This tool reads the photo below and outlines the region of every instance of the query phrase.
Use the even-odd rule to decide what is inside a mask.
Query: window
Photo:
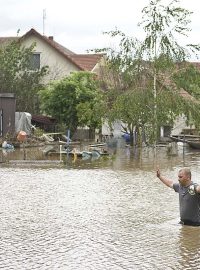
[[[30,69],[33,70],[40,69],[40,53],[33,53],[30,59]]]
[[[163,136],[166,137],[170,136],[171,134],[172,127],[170,126],[164,126],[163,129],[164,129],[163,132],[164,133]]]

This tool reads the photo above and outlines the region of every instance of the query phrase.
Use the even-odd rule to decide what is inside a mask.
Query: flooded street
[[[177,155],[169,156],[164,146],[157,149],[157,156],[156,160],[151,149],[144,148],[142,152],[138,151],[131,152],[128,148],[119,149],[116,155],[100,158],[96,160],[68,160],[62,163],[58,162],[15,162],[1,163],[0,168],[1,177],[0,202],[0,269],[9,270],[57,269],[70,270],[105,270],[175,269],[199,269],[200,261],[200,228],[183,226],[179,225],[179,214],[178,195],[172,190],[164,186],[156,177],[155,171],[158,164],[162,174],[176,180],[178,171],[183,165],[191,168],[193,181],[200,183],[200,152],[180,148]],[[23,160],[23,152],[7,154],[6,159]],[[42,159],[36,149],[32,151],[38,160]],[[27,152],[27,157],[31,154]]]

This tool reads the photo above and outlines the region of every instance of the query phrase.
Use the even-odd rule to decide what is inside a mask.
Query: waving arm
[[[156,174],[157,176],[161,181],[162,182],[167,186],[171,188],[173,188],[173,181],[161,175],[159,168],[158,167]]]

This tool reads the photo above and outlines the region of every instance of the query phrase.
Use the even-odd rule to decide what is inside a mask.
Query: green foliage
[[[188,91],[187,92],[199,100],[200,98],[200,73],[199,69],[194,66],[194,64],[192,65],[193,64],[188,65],[187,63],[183,63],[183,64],[179,66],[179,72],[174,74],[174,76],[173,77],[179,87],[184,89]]]
[[[46,132],[42,129],[37,127],[37,129],[36,127],[33,133],[35,135],[33,136],[40,137]]]
[[[29,48],[22,47],[19,41],[15,41],[8,43],[6,47],[1,47],[0,52],[0,91],[1,93],[5,92],[14,93],[16,97],[18,111],[27,111],[34,114],[37,110],[38,105],[37,92],[42,86],[41,82],[42,78],[46,75],[48,70],[47,67],[43,67],[39,70],[30,70],[30,58],[32,55],[34,50],[35,44],[32,44]]]
[[[103,102],[103,96],[99,88],[98,81],[96,78],[95,74],[87,72],[74,72],[69,76],[61,80],[52,83],[46,88],[40,91],[41,107],[42,111],[54,117],[61,123],[65,123],[67,128],[74,132],[78,126],[88,126],[91,128],[95,128],[100,127],[101,123],[102,110]]]
[[[184,47],[182,47],[177,41],[178,34],[187,37],[187,34],[192,30],[187,27],[191,22],[189,18],[192,13],[184,8],[178,7],[175,4],[180,2],[177,0],[173,0],[167,5],[162,4],[163,0],[151,0],[148,6],[144,7],[142,11],[143,17],[142,22],[138,25],[142,26],[146,34],[145,41],[144,39],[143,47],[150,59],[154,60],[158,56],[162,54],[177,61],[184,61],[185,59],[190,57],[192,52],[199,49],[199,45],[193,45],[189,44]]]
[[[177,94],[177,100],[180,100],[180,94],[177,90],[177,86],[173,84],[173,73],[170,74],[170,70],[173,66],[167,64],[166,59],[169,59],[171,63],[174,62],[174,70],[178,62],[182,62],[189,58],[195,50],[198,52],[200,48],[198,45],[191,46],[187,44],[184,48],[177,43],[176,35],[181,35],[186,36],[189,31],[188,25],[190,21],[189,17],[192,13],[185,9],[175,6],[175,4],[180,1],[175,0],[166,6],[162,4],[162,0],[152,0],[149,5],[142,10],[143,16],[143,20],[141,24],[146,34],[146,37],[143,44],[143,49],[145,50],[148,57],[148,61],[152,62],[153,87],[154,103],[154,118],[153,131],[154,143],[157,139],[157,129],[159,122],[159,115],[163,115],[163,113],[158,112],[158,90],[159,84],[163,85],[165,89],[172,91]],[[175,115],[183,113],[187,115],[187,106],[184,108],[179,102],[175,103],[173,101],[174,107],[171,107],[171,103],[166,103],[167,99],[165,101],[165,107],[170,108],[166,111],[167,115]],[[164,76],[168,75],[168,79],[162,83]],[[164,55],[164,61],[160,68],[159,60],[163,60]],[[162,120],[164,121],[165,116]]]
[[[106,90],[107,104],[108,108],[106,117],[110,123],[116,120],[121,120],[123,124],[132,136],[134,131],[145,128],[153,130],[153,134],[150,135],[155,143],[158,132],[158,127],[164,125],[172,125],[177,116],[183,114],[191,121],[192,118],[197,124],[199,118],[198,114],[199,110],[198,104],[188,99],[184,99],[180,94],[180,89],[183,84],[191,90],[190,94],[198,95],[199,91],[199,78],[196,73],[191,71],[186,84],[183,79],[185,74],[178,78],[180,70],[177,66],[191,56],[194,52],[198,53],[200,46],[188,44],[185,48],[179,45],[176,39],[176,35],[182,35],[186,36],[190,29],[188,28],[190,12],[182,8],[174,6],[179,1],[172,1],[169,5],[164,6],[161,0],[152,0],[147,7],[142,10],[143,16],[142,25],[146,35],[145,40],[141,42],[135,38],[128,37],[119,30],[112,31],[104,33],[114,38],[118,37],[120,40],[118,50],[107,48],[101,50],[107,53],[107,66],[102,78],[104,89]],[[196,76],[196,80],[191,79]]]

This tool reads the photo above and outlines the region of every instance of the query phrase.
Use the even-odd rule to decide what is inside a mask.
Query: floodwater
[[[200,228],[183,226],[178,224],[179,218],[178,197],[176,193],[159,182],[155,175],[156,166],[159,166],[163,174],[176,180],[178,170],[185,165],[191,167],[194,181],[200,182],[200,152],[186,149],[180,147],[176,155],[169,155],[164,147],[159,147],[155,158],[151,149],[145,148],[141,151],[132,151],[128,148],[117,149],[117,154],[95,160],[67,160],[63,162],[49,160],[43,161],[37,149],[27,150],[25,162],[23,150],[19,150],[14,153],[3,154],[4,159],[11,161],[0,164],[0,269],[9,270],[57,269],[68,270],[105,270],[179,269],[200,269]],[[38,162],[31,161],[30,154],[35,156]]]

